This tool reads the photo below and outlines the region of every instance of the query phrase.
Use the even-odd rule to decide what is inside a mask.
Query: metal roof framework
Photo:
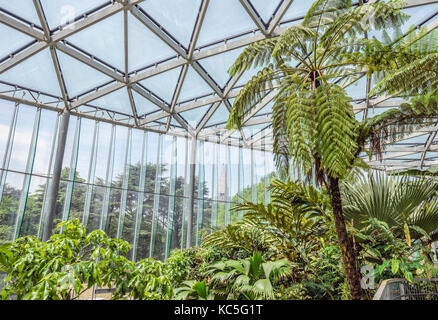
[[[194,137],[198,139],[248,147],[270,149],[272,134],[269,106],[276,93],[275,88],[262,100],[251,115],[244,119],[244,125],[240,132],[229,132],[224,128],[232,102],[242,87],[242,73],[224,82],[203,63],[210,58],[221,57],[242,49],[249,44],[268,37],[276,37],[291,24],[300,23],[303,17],[300,8],[304,2],[300,0],[273,0],[275,7],[272,12],[262,12],[266,7],[256,0],[234,0],[236,6],[235,10],[240,9],[252,23],[242,32],[230,34],[214,41],[199,43],[201,33],[212,21],[206,17],[209,9],[214,10],[218,0],[202,0],[192,2],[199,4],[191,33],[190,41],[186,43],[160,23],[147,9],[147,0],[128,0],[96,1],[99,5],[68,19],[55,27],[47,15],[47,7],[42,0],[26,0],[38,18],[32,22],[17,11],[4,7],[0,0],[0,24],[27,36],[31,40],[19,48],[10,48],[8,55],[0,59],[0,98],[59,112],[67,110],[73,115],[129,127],[173,135]],[[368,161],[373,167],[385,169],[420,168],[438,165],[438,124],[413,133],[387,148],[381,161]],[[99,56],[71,40],[74,36],[118,15],[123,16],[123,41],[119,44],[123,49],[123,64],[117,65],[111,64],[105,56]],[[26,86],[9,79],[7,72],[27,62],[46,49],[50,54],[50,62],[54,70],[60,95],[39,90],[32,85]],[[130,58],[133,49],[130,43],[142,39],[132,39],[130,31],[133,21],[164,44],[171,52],[167,57],[132,69]],[[66,56],[104,76],[107,80],[98,85],[73,94],[70,90],[66,80],[70,77],[60,62],[60,55]],[[403,100],[385,96],[369,100],[365,98],[370,89],[370,84],[363,87],[364,95],[355,101],[354,112],[359,117],[367,117],[370,113],[399,105]],[[159,75],[176,73],[175,85],[168,88],[170,100],[149,88],[144,81],[157,79]],[[438,7],[428,12],[414,25],[432,30],[438,26]],[[113,108],[102,99],[112,100],[115,92],[122,92],[125,98],[123,110]],[[182,95],[186,87],[202,83],[206,89],[198,95],[187,97]],[[407,0],[406,9],[436,4],[434,0]],[[147,112],[139,108],[139,99],[148,105]],[[107,34],[94,34],[95,37],[112,37]],[[210,120],[215,116],[220,119],[215,122]],[[201,82],[192,82],[195,76]],[[221,64],[216,68],[227,68]]]

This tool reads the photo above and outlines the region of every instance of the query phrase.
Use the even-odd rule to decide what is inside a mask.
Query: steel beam
[[[122,82],[115,82],[100,89],[95,91],[91,94],[82,97],[75,101],[71,103],[71,108],[74,109],[78,108],[80,106],[99,98],[110,93],[122,88],[126,85]]]
[[[32,37],[39,41],[44,41],[45,37],[44,33],[11,17],[1,12],[0,13],[0,23],[4,24],[27,35]]]
[[[65,39],[70,36],[107,18],[117,13],[122,11],[125,7],[119,3],[114,3],[113,5],[103,9],[86,17],[83,19],[76,22],[70,24],[65,28],[53,34],[52,39],[53,42],[58,42]]]
[[[203,0],[201,6],[197,19],[192,36],[192,38],[189,47],[187,56],[189,60],[192,58],[194,50],[195,50],[197,41],[202,27],[206,12],[209,4],[209,0]]]

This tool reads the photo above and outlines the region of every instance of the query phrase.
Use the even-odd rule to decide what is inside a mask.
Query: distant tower
[[[221,172],[220,175],[218,183],[218,200],[221,201],[225,201],[226,199],[226,175],[225,164],[222,164]]]

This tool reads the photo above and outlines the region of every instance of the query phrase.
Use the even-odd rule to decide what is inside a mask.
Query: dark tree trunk
[[[361,276],[356,261],[356,256],[352,240],[348,235],[345,224],[342,208],[342,202],[339,187],[339,179],[328,176],[329,181],[331,200],[336,230],[341,251],[346,274],[347,281],[352,299],[354,300],[358,300],[362,299]]]

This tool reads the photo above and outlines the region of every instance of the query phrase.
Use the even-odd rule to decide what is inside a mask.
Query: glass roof
[[[271,32],[279,33],[290,25],[299,23],[314,1],[308,0],[107,0],[22,0],[18,1],[0,0],[0,93],[14,99],[18,97],[45,108],[62,110],[67,104],[77,115],[85,112],[88,117],[170,134],[196,135],[202,139],[216,138],[219,133],[223,135],[222,143],[229,139],[248,147],[262,136],[264,142],[268,147],[272,140],[270,129],[272,102],[260,108],[240,131],[226,132],[225,125],[234,99],[241,88],[258,70],[249,70],[236,79],[231,79],[227,71],[246,45],[266,36]],[[408,0],[405,12],[412,16],[402,29],[404,33],[412,26],[437,25],[438,4],[425,0]],[[345,88],[355,102],[355,115],[357,119],[383,112],[390,107],[386,102],[365,113],[366,82],[363,77]],[[401,143],[408,143],[412,146],[425,146],[434,132],[430,131],[421,135],[417,133],[393,145],[395,151]],[[382,37],[380,34],[370,32],[370,36]],[[410,155],[410,159],[417,159],[418,155]],[[437,142],[433,141],[428,146],[434,147]]]

